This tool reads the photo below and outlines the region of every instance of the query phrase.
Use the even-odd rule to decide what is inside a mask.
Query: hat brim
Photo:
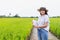
[[[42,11],[39,9],[37,9],[37,11]],[[45,11],[49,12],[48,11],[47,8]]]

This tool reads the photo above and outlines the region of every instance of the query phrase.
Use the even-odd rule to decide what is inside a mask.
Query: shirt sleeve
[[[47,14],[45,17],[45,22],[48,22],[49,24],[49,18]]]

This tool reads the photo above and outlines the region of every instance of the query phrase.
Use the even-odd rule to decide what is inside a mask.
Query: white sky
[[[39,16],[39,12],[36,10],[41,7],[45,7],[49,10],[48,14],[50,15],[48,16],[60,16],[60,7],[59,3],[60,5],[60,0],[0,0],[0,15],[7,15],[7,17],[9,13],[12,13],[12,16],[16,14],[20,15],[21,16]]]

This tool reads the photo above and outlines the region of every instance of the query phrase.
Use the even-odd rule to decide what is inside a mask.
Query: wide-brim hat
[[[41,7],[37,10],[39,11],[43,11],[41,10],[48,12],[48,11],[45,7]]]

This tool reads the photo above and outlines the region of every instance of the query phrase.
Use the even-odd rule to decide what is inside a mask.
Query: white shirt
[[[41,14],[38,18],[37,24],[38,22],[38,26],[42,26],[45,22],[48,22],[48,26],[45,28],[42,29],[46,29],[44,30],[49,31],[49,23],[50,23],[48,15],[41,16]],[[40,28],[39,27],[39,29],[40,29]]]

